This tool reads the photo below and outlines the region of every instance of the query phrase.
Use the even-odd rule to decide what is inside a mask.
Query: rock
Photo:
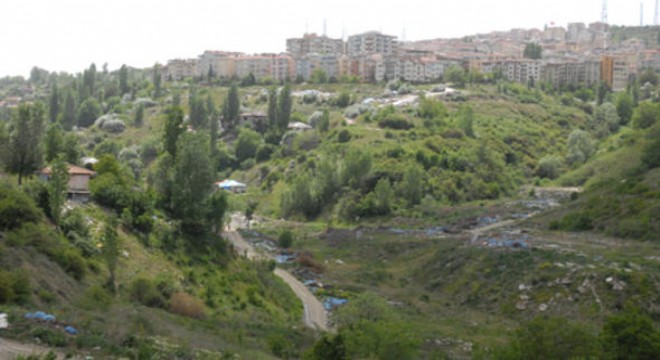
[[[606,282],[608,283],[612,283],[614,279],[612,277],[608,277],[607,279],[606,277]]]
[[[522,311],[527,309],[527,301],[518,301],[516,305],[516,309]]]
[[[529,288],[527,287],[523,284],[520,284],[518,288],[520,292],[521,291],[524,291]]]
[[[543,303],[539,305],[539,310],[542,312],[546,311],[548,309],[548,305],[544,303]]]
[[[520,295],[519,298],[522,301],[527,301],[531,298],[527,295]]]

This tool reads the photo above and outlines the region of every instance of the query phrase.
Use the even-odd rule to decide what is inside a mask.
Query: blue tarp
[[[329,311],[348,302],[348,300],[347,299],[343,299],[332,297],[328,297],[323,301],[323,305],[325,309],[325,310]]]
[[[74,327],[70,326],[67,326],[64,328],[65,332],[66,332],[72,335],[77,335],[78,333],[78,332]]]
[[[46,312],[39,311],[32,313],[27,313],[23,316],[27,319],[34,319],[48,321],[55,321],[56,319],[55,315],[44,313]]]

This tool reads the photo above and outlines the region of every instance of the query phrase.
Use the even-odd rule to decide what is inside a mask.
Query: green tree
[[[360,189],[364,181],[371,170],[372,164],[372,160],[371,155],[357,148],[351,148],[346,154],[340,165],[339,172],[341,185],[348,186],[354,189]]]
[[[202,98],[198,95],[196,89],[191,89],[189,96],[189,105],[190,111],[189,118],[190,122],[195,129],[202,129],[207,128],[208,122],[208,117],[206,104]]]
[[[217,159],[218,152],[217,145],[218,134],[219,130],[219,126],[217,110],[215,103],[210,93],[207,98],[206,105],[206,109],[208,116],[209,127],[210,141],[211,154],[214,159]]]
[[[201,233],[206,230],[205,225],[208,212],[206,201],[212,190],[213,172],[211,168],[211,163],[208,134],[187,132],[182,134],[177,142],[177,149],[174,170],[174,191],[172,195],[172,210],[176,218],[181,220],[184,231],[191,233]]]
[[[88,127],[94,124],[95,120],[101,115],[101,108],[98,101],[95,98],[91,97],[81,103],[78,112],[78,119],[77,124],[81,127]]]
[[[660,119],[660,104],[653,103],[646,101],[639,103],[638,107],[634,110],[632,118],[632,122],[635,128],[644,129],[649,127],[658,122],[658,119]]]
[[[110,216],[106,221],[102,235],[102,248],[101,252],[109,271],[109,278],[107,284],[111,291],[116,292],[117,289],[116,284],[116,271],[118,264],[121,246],[117,231],[117,220],[114,216]]]
[[[593,142],[589,133],[583,130],[575,130],[570,133],[568,140],[568,149],[567,162],[570,164],[581,164],[585,162],[594,154],[595,150]]]
[[[182,127],[183,119],[183,110],[178,106],[172,106],[167,110],[167,114],[164,128],[163,141],[165,151],[174,159],[176,158],[177,144],[179,137],[184,131]]]
[[[247,203],[244,214],[246,219],[247,228],[249,229],[250,227],[250,223],[256,210],[258,206],[258,202],[254,201],[255,200],[251,200]]]
[[[278,100],[277,115],[278,119],[277,121],[279,130],[282,132],[286,131],[290,120],[291,115],[292,107],[291,89],[289,84],[287,84],[281,89]]]
[[[255,156],[258,148],[262,141],[261,136],[256,132],[250,129],[246,128],[241,128],[239,132],[238,137],[235,144],[235,156],[239,163],[243,162],[245,160],[256,157]]]
[[[459,126],[466,136],[471,137],[475,137],[474,128],[474,123],[475,117],[473,108],[469,105],[461,105],[458,112],[458,120]]]
[[[616,109],[622,124],[627,124],[631,120],[633,112],[634,106],[633,99],[631,95],[626,92],[620,92],[617,96],[615,102]]]
[[[660,333],[654,326],[650,318],[634,311],[627,311],[619,315],[615,315],[608,318],[604,326],[600,335],[600,339],[603,350],[603,358],[616,360],[625,359],[651,360],[660,358]]]
[[[63,157],[60,157],[51,163],[51,172],[48,184],[48,196],[49,212],[54,223],[59,225],[61,220],[62,208],[67,198],[68,182],[69,180],[68,165]]]
[[[376,212],[380,215],[386,215],[390,213],[392,208],[394,197],[394,191],[390,183],[389,179],[385,178],[381,178],[377,183],[375,187],[373,192],[374,196],[375,208]]]
[[[96,70],[96,66],[93,62],[89,68],[83,72],[83,82],[80,95],[80,99],[86,99],[89,97],[94,97],[96,94],[96,76],[97,78]]]
[[[56,159],[64,150],[64,133],[60,125],[56,123],[51,123],[48,127],[46,131],[44,142],[45,152],[45,161],[49,163]]]
[[[119,72],[119,83],[120,91],[122,95],[129,93],[130,89],[130,87],[128,81],[128,70],[127,66],[124,64],[120,67]]]
[[[324,84],[328,82],[328,79],[327,74],[324,70],[320,68],[315,68],[310,77],[310,81],[315,84]]]
[[[409,207],[415,206],[420,203],[424,190],[423,169],[418,164],[414,163],[409,165],[405,173],[402,181],[400,190]]]
[[[330,120],[330,115],[328,110],[323,110],[321,118],[318,124],[317,128],[320,133],[324,133],[328,131],[329,130]]]
[[[223,107],[223,127],[226,129],[232,130],[236,127],[240,113],[240,106],[241,106],[239,97],[238,88],[235,83],[231,84],[228,94]]]
[[[68,133],[64,135],[63,148],[63,154],[66,161],[70,163],[74,164],[78,162],[81,156],[81,152],[78,137],[75,133]]]
[[[160,64],[155,64],[153,68],[153,81],[152,79],[154,86],[154,95],[152,95],[156,98],[159,98],[162,94],[162,83],[161,68]]]
[[[21,185],[23,177],[30,175],[38,169],[42,161],[41,140],[44,130],[44,124],[45,110],[43,104],[39,103],[33,104],[21,104],[13,118],[8,148],[5,152],[5,164],[7,171],[18,175],[18,184]]]
[[[523,52],[523,56],[524,58],[533,59],[537,60],[542,58],[542,55],[543,49],[541,45],[534,43],[527,43],[525,47]]]
[[[444,75],[445,80],[456,85],[457,86],[461,87],[465,85],[466,78],[465,71],[462,67],[455,65],[451,65],[445,70]]]
[[[281,216],[285,218],[295,214],[299,214],[304,216],[308,219],[315,217],[320,212],[320,205],[317,194],[312,186],[312,178],[308,172],[303,172],[294,178],[292,182],[281,195],[280,204]]]
[[[62,115],[61,123],[64,129],[68,131],[72,129],[77,123],[76,112],[75,99],[72,91],[68,91],[66,95],[65,102],[64,111]]]
[[[314,343],[309,355],[305,357],[305,359],[312,360],[345,360],[349,359],[346,346],[343,338],[341,334],[334,335],[334,336],[326,334]]]
[[[288,229],[284,229],[279,233],[278,240],[278,245],[282,248],[286,249],[290,248],[293,243],[294,237],[293,238],[293,233]]]
[[[615,106],[612,103],[606,102],[596,108],[590,122],[590,126],[594,133],[598,138],[602,138],[618,131],[620,119]]]
[[[274,87],[272,87],[269,92],[268,97],[268,111],[267,113],[269,125],[269,129],[274,130],[278,128],[278,117],[277,112],[278,108],[277,99],[277,89]]]
[[[421,118],[428,119],[441,119],[447,116],[447,109],[441,101],[436,100],[427,98],[422,95],[419,100],[419,104],[417,109],[417,113]]]
[[[213,233],[217,233],[221,232],[223,228],[223,224],[225,215],[228,208],[228,199],[225,191],[214,191],[208,198],[207,202],[208,204],[208,221],[211,226],[211,230]]]
[[[51,122],[56,122],[58,118],[60,111],[60,104],[59,93],[58,88],[56,83],[53,83],[51,87],[51,91],[49,105],[49,118]]]
[[[135,109],[134,120],[134,125],[137,127],[142,127],[144,120],[144,108],[143,104],[138,104],[136,111]]]
[[[539,177],[551,179],[554,179],[558,177],[561,171],[562,163],[561,159],[558,156],[548,155],[541,158],[536,168],[536,173]]]

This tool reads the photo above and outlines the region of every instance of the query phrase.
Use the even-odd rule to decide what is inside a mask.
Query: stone
[[[539,310],[542,312],[546,311],[548,309],[548,305],[544,303],[543,303],[539,305]]]

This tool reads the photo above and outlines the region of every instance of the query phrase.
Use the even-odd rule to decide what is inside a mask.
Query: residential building
[[[92,176],[95,175],[95,172],[84,168],[69,164],[68,165],[68,170],[69,178],[67,191],[68,199],[73,201],[86,202],[89,200],[90,193],[89,188],[89,181]],[[39,171],[39,177],[46,181],[50,180],[52,173],[52,168],[49,166]]]
[[[162,70],[163,77],[168,80],[174,80],[176,81],[194,77],[199,75],[198,64],[198,59],[175,59],[168,61],[166,66]]]
[[[319,36],[313,32],[309,34],[304,34],[302,38],[291,38],[286,40],[286,51],[294,57],[301,57],[305,55],[316,53],[317,54],[331,54],[338,55],[344,53],[345,46],[343,39],[333,39],[326,36]]]
[[[398,50],[398,44],[396,36],[385,35],[379,32],[372,31],[361,34],[349,36],[347,43],[347,54],[350,56],[356,56],[376,54],[381,54],[389,56],[396,55]]]

